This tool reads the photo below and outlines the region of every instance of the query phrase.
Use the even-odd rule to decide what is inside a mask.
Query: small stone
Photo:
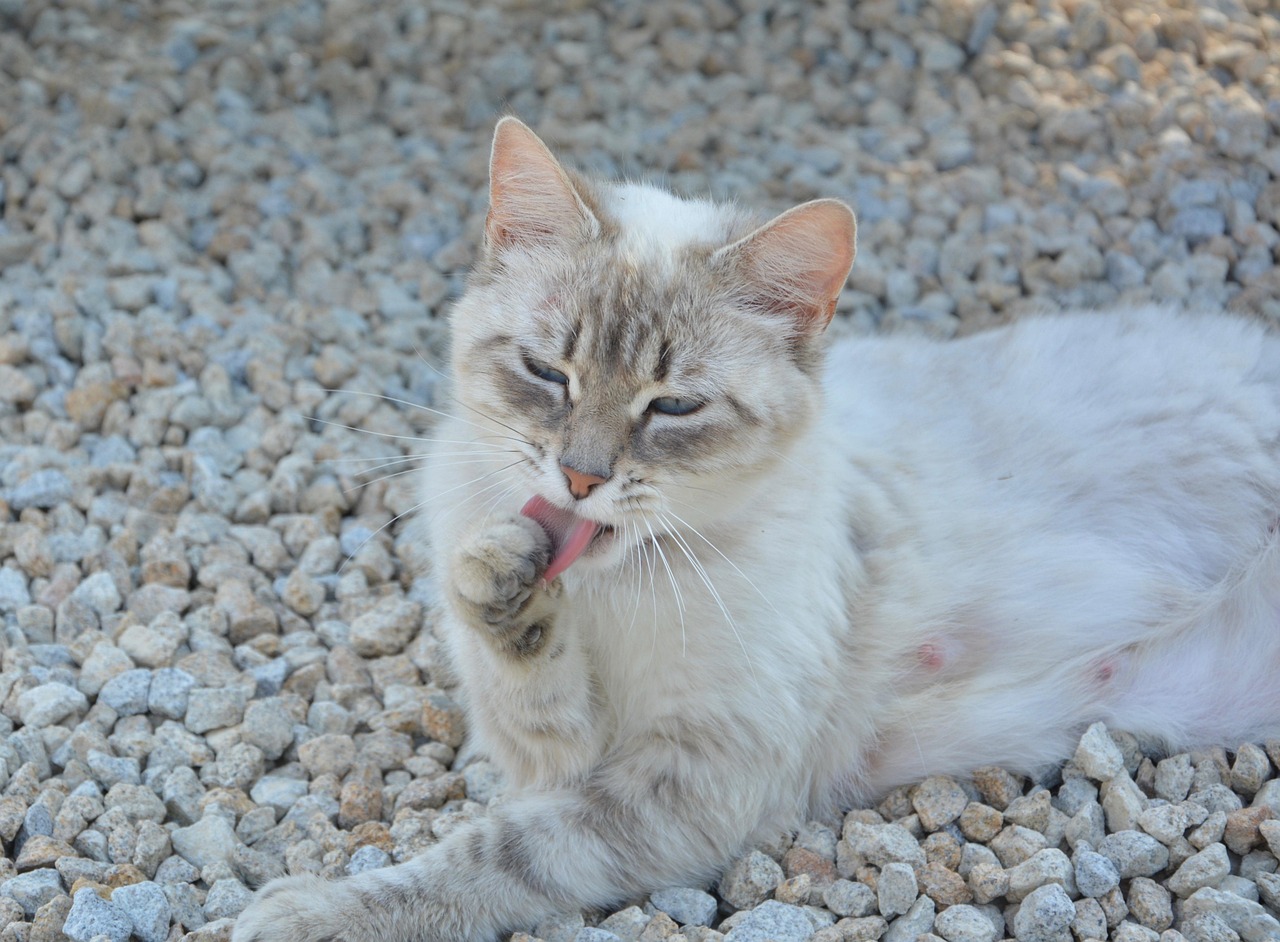
[[[267,759],[277,760],[293,742],[295,720],[278,697],[269,697],[250,702],[245,710],[241,726],[241,734],[245,742],[259,747]]]
[[[49,835],[33,834],[24,841],[13,864],[20,873],[52,867],[58,858],[66,856],[74,856],[76,851],[65,842]]]
[[[151,670],[140,668],[117,674],[103,685],[98,695],[99,701],[105,703],[121,716],[131,716],[146,712],[148,707],[148,699],[151,682]]]
[[[1008,892],[1009,882],[1008,872],[997,864],[980,863],[972,867],[967,878],[967,883],[976,902],[985,904],[1004,896]]]
[[[927,862],[927,857],[917,840],[906,828],[896,824],[870,825],[850,818],[846,820],[843,836],[853,853],[875,866],[882,866],[895,862],[908,863],[912,868],[923,867]]]
[[[1100,898],[1119,885],[1120,875],[1116,865],[1107,857],[1094,851],[1078,850],[1074,858],[1074,875],[1077,889],[1083,896],[1091,898]]]
[[[1203,887],[1215,887],[1230,873],[1231,865],[1226,846],[1221,843],[1213,843],[1184,861],[1174,874],[1166,882],[1167,887],[1181,898],[1188,897]]]
[[[186,671],[176,668],[162,668],[153,672],[149,686],[147,703],[149,712],[163,718],[179,720],[185,716],[189,705],[189,696],[196,683],[194,677]]]
[[[682,925],[695,925],[710,926],[715,919],[717,910],[717,903],[714,897],[700,890],[689,888],[671,888],[653,893],[649,899],[655,907],[665,912]]]
[[[1063,852],[1053,847],[1035,853],[1031,858],[1009,869],[1009,887],[1007,895],[1011,901],[1020,901],[1037,888],[1054,883],[1064,887],[1070,895],[1075,895],[1076,889],[1072,862]]]
[[[726,942],[805,942],[814,931],[813,925],[803,908],[769,900],[746,912],[743,916],[726,935]]]
[[[133,923],[126,913],[98,895],[94,889],[82,888],[74,894],[72,906],[63,927],[63,933],[74,942],[100,942],[100,937],[105,937],[113,942],[127,942],[133,931]]]
[[[97,782],[108,789],[118,784],[141,785],[141,764],[139,759],[128,756],[119,757],[91,749],[86,755],[86,764]]]
[[[1012,867],[1028,859],[1036,853],[1046,848],[1048,843],[1046,837],[1041,833],[1016,825],[1007,826],[989,842],[989,846],[997,855],[1004,867]]]
[[[968,805],[968,797],[962,788],[952,779],[946,776],[931,776],[919,784],[911,793],[912,805],[919,817],[921,824],[927,832],[933,832],[957,819]]]
[[[421,605],[414,601],[392,597],[384,599],[372,610],[354,619],[350,627],[350,643],[359,655],[369,657],[391,655],[401,653],[421,624]]]
[[[894,920],[882,936],[882,942],[914,942],[921,934],[929,932],[933,925],[936,914],[936,906],[928,896],[920,896],[906,913]]]
[[[1065,890],[1056,883],[1036,889],[1024,899],[1014,919],[1014,934],[1018,942],[1069,942],[1071,925],[1076,915],[1075,907]]]
[[[38,869],[12,877],[0,884],[0,896],[8,897],[20,905],[27,917],[33,917],[38,909],[52,899],[64,893],[61,877],[56,869]]]
[[[1254,743],[1244,743],[1237,750],[1235,760],[1231,769],[1231,786],[1233,790],[1247,797],[1252,797],[1271,774],[1271,765],[1265,751]]]
[[[748,909],[761,903],[784,878],[784,872],[778,864],[765,854],[755,851],[736,861],[726,870],[719,883],[718,892],[724,901],[736,909]]]
[[[171,917],[171,908],[162,888],[154,882],[146,881],[117,888],[112,894],[111,902],[131,920],[134,934],[141,942],[165,942],[168,936]]]
[[[948,907],[937,914],[934,924],[934,930],[948,942],[995,942],[1000,938],[1000,934],[993,922],[981,911],[972,906],[962,904]]]
[[[1121,830],[1105,837],[1099,847],[1099,852],[1110,859],[1123,879],[1139,876],[1152,876],[1165,868],[1169,861],[1169,850],[1152,837],[1137,830]]]
[[[13,512],[17,513],[30,508],[51,509],[59,505],[70,501],[73,495],[73,488],[70,480],[65,473],[56,469],[42,469],[31,474],[9,491],[8,502]]]
[[[1261,823],[1275,817],[1272,809],[1265,806],[1242,808],[1228,813],[1224,828],[1223,841],[1232,852],[1242,856],[1263,842],[1259,827]]]
[[[891,863],[883,867],[880,873],[877,885],[877,896],[879,911],[887,919],[907,912],[918,896],[918,885],[913,868],[903,863]]]
[[[237,879],[230,877],[216,880],[208,892],[204,906],[204,914],[211,920],[236,917],[245,909],[252,897],[252,893]]]
[[[1154,783],[1156,795],[1170,802],[1178,802],[1184,800],[1187,796],[1194,778],[1194,769],[1190,756],[1184,753],[1161,760],[1157,765]]]
[[[355,759],[356,749],[353,738],[349,735],[333,733],[329,733],[312,738],[298,747],[299,760],[312,776],[331,774],[340,778],[350,770]]]
[[[190,827],[176,829],[170,833],[174,851],[202,870],[216,863],[225,863],[231,860],[239,842],[231,825],[221,815],[207,814]]]
[[[378,847],[371,845],[366,845],[356,850],[351,856],[345,872],[350,876],[370,870],[383,868],[390,865],[392,861],[390,854]]]
[[[24,726],[39,729],[55,725],[71,716],[85,713],[89,707],[87,698],[75,688],[61,682],[50,682],[31,688],[20,695],[17,700],[18,716]]]
[[[1224,836],[1227,812],[1215,811],[1209,815],[1203,823],[1190,832],[1187,836],[1190,843],[1197,848],[1204,849],[1210,844],[1220,842]]]
[[[876,909],[876,897],[874,892],[864,884],[842,879],[837,879],[823,891],[823,901],[830,911],[841,917],[862,917],[871,915]]]
[[[623,942],[618,935],[598,927],[583,927],[574,937],[574,942]]]
[[[1145,927],[1158,931],[1169,928],[1173,922],[1172,899],[1169,891],[1152,880],[1144,877],[1136,877],[1131,881],[1127,896],[1127,902],[1132,916]]]
[[[184,723],[188,729],[198,734],[236,725],[242,720],[247,699],[242,687],[196,688],[190,690]]]
[[[1072,934],[1079,940],[1094,939],[1106,939],[1108,935],[1108,929],[1106,915],[1097,899],[1087,897],[1074,902],[1076,913],[1071,925]]]
[[[1116,927],[1111,936],[1111,942],[1159,942],[1159,933],[1152,929],[1126,920]]]
[[[970,802],[961,814],[958,821],[961,831],[968,840],[986,843],[1004,827],[1004,820],[1001,812],[985,804],[978,802]]]
[[[1073,760],[1088,777],[1100,783],[1112,779],[1124,769],[1124,758],[1122,752],[1109,735],[1105,724],[1099,722],[1090,726],[1081,738]]]
[[[5,567],[0,569],[0,612],[15,612],[30,605],[32,600],[28,588],[27,578],[18,569]]]

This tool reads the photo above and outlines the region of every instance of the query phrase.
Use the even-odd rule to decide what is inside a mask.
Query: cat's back
[[[904,336],[848,338],[832,346],[827,387],[831,409],[845,429],[856,436],[892,433],[909,443],[912,430],[923,435],[964,431],[968,437],[985,435],[990,445],[1028,443],[1027,434],[1060,436],[1079,448],[1106,429],[1219,412],[1235,413],[1262,432],[1280,422],[1280,338],[1258,322],[1234,315],[1188,313],[1153,306],[1103,313],[1080,313],[1029,317],[1001,328],[950,341]]]
[[[946,343],[895,336],[842,341],[831,350],[828,391],[833,432],[858,479],[876,479],[892,492],[897,506],[940,542],[989,543],[993,553],[1025,556],[1031,541],[1072,541],[1075,553],[1089,555],[1101,544],[1142,555],[1158,544],[1168,566],[1210,580],[1234,564],[1280,510],[1280,339],[1258,323],[1237,316],[1185,314],[1157,306],[1109,313],[1044,316]],[[1197,545],[1179,556],[1172,547]]]

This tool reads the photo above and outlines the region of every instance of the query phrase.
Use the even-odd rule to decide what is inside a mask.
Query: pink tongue
[[[552,539],[554,554],[543,577],[549,583],[575,562],[601,528],[600,524],[577,516],[553,505],[540,496],[534,496],[522,507],[521,514],[539,523]]]

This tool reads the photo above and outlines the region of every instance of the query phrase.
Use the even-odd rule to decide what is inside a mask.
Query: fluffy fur
[[[1245,320],[1157,308],[1036,319],[948,344],[904,336],[846,341],[822,356],[822,334],[853,256],[853,217],[837,202],[808,203],[761,227],[751,215],[642,187],[597,185],[569,176],[524,125],[506,119],[497,130],[486,253],[453,317],[457,407],[424,478],[438,576],[449,602],[444,626],[463,684],[477,747],[505,767],[512,789],[484,818],[460,826],[418,860],[330,885],[295,877],[268,886],[238,923],[235,942],[486,940],[557,910],[614,903],[666,885],[703,883],[751,841],[918,778],[993,764],[1026,771],[1064,759],[1082,728],[1096,719],[1178,748],[1280,734],[1280,340]],[[552,550],[546,532],[517,513],[531,494],[614,528],[550,587],[537,580]],[[565,465],[607,480],[575,502],[560,467]],[[686,416],[654,410],[661,396],[703,405]]]

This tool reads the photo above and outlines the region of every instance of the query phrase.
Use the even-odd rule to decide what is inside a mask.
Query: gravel
[[[253,886],[283,870],[337,876],[400,862],[503,792],[498,770],[461,750],[467,726],[429,629],[436,597],[402,515],[416,503],[403,445],[428,430],[435,407],[446,315],[483,231],[486,152],[495,116],[514,109],[578,166],[612,176],[649,174],[677,188],[779,210],[812,196],[843,196],[859,211],[859,255],[835,329],[963,334],[1037,310],[1165,299],[1280,318],[1280,74],[1273,65],[1280,24],[1265,2],[1026,3],[638,4],[611,9],[359,0],[330,4],[171,1],[152,17],[127,5],[0,3],[0,766],[0,942],[105,938],[221,939]],[[947,939],[1260,939],[1275,936],[1280,887],[1280,743],[1234,744],[1169,757],[1095,724],[1068,763],[1035,782],[991,766],[964,782],[938,776],[742,856],[715,887],[670,888],[617,913],[570,914],[537,928],[543,942],[620,939]]]

